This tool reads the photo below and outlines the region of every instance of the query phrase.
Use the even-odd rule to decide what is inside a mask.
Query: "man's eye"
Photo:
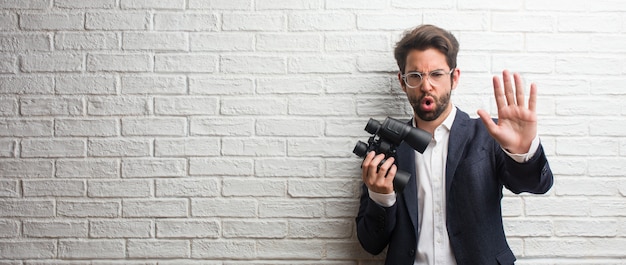
[[[430,75],[433,77],[440,77],[444,75],[442,72],[432,72]]]

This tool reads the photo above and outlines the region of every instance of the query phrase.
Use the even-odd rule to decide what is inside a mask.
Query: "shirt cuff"
[[[539,147],[540,141],[538,135],[536,135],[532,142],[528,152],[524,154],[514,154],[509,152],[505,149],[501,147],[504,152],[510,157],[514,160],[519,163],[523,163],[529,161],[534,155],[538,149]]]
[[[383,194],[374,192],[368,189],[370,199],[371,199],[379,205],[383,207],[389,207],[393,206],[396,202],[396,195],[395,190],[393,193],[387,194]]]

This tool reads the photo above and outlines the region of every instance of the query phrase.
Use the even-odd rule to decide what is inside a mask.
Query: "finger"
[[[395,177],[397,171],[397,167],[394,163],[389,170],[387,174],[387,177],[385,178],[386,182],[386,186],[390,186],[389,185],[393,186],[393,181]]]
[[[368,177],[369,168],[371,164],[371,162],[375,155],[375,153],[374,151],[370,151],[365,157],[362,162],[361,169],[362,167],[362,177],[365,182],[366,180],[367,175]]]
[[[503,74],[503,78],[504,92],[506,99],[508,105],[510,106],[515,104],[515,98],[513,90],[509,71],[504,69]]]
[[[512,76],[514,76],[515,88],[515,93],[516,97],[517,105],[521,107],[525,106],[524,92],[523,81],[521,77],[518,73],[516,73]]]
[[[499,110],[504,107],[505,107],[505,102],[504,95],[500,86],[501,84],[498,76],[494,76],[493,78],[494,96],[496,101],[496,105],[498,109]]]
[[[485,125],[488,131],[493,135],[498,129],[497,125],[490,116],[485,110],[480,109],[477,113]]]
[[[537,94],[537,89],[536,84],[532,83],[531,84],[530,89],[529,108],[532,112],[536,112]]]
[[[378,154],[380,155],[376,155],[372,160],[369,165],[368,174],[370,178],[377,178],[377,176],[379,169],[380,162],[384,159],[384,154]]]
[[[381,165],[378,172],[379,176],[381,176],[384,178],[387,176],[388,170],[392,167],[394,162],[394,158],[392,157],[390,157]]]

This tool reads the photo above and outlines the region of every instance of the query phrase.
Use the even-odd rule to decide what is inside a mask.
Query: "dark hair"
[[[405,31],[403,38],[396,43],[396,47],[394,51],[394,55],[401,73],[404,73],[406,65],[406,60],[408,55],[411,50],[425,50],[429,48],[435,48],[444,54],[448,65],[451,69],[456,67],[456,60],[459,48],[459,44],[455,37],[448,31],[433,25],[422,25],[410,30]]]

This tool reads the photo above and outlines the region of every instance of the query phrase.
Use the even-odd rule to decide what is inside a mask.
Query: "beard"
[[[447,91],[449,92],[440,98],[434,95],[430,94],[424,94],[418,98],[410,98],[409,101],[414,111],[415,115],[424,121],[431,121],[435,120],[441,116],[441,115],[446,109],[450,103],[451,91]],[[430,104],[435,104],[435,108],[431,111],[423,111],[420,106],[422,101],[426,96],[433,97],[434,102]]]

